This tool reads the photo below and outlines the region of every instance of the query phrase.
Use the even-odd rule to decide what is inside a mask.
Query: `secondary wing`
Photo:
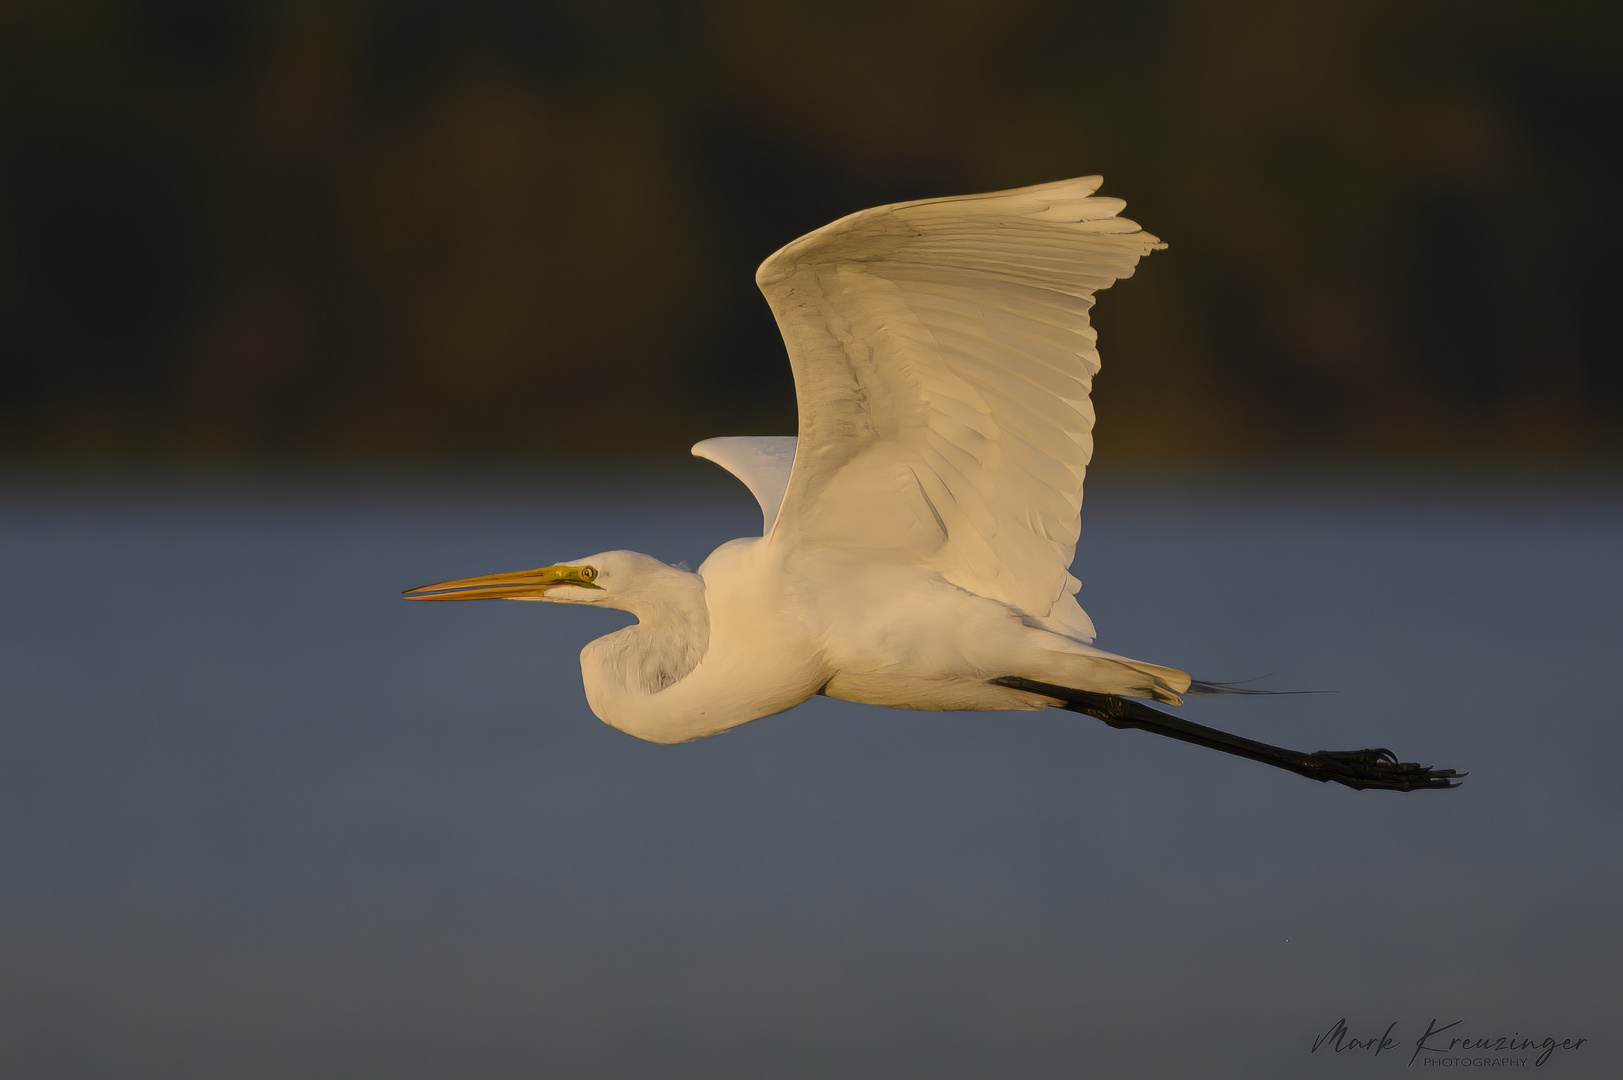
[[[733,436],[708,439],[694,445],[690,450],[694,456],[713,461],[742,481],[755,497],[763,512],[763,536],[771,533],[785,494],[796,453],[797,438],[784,436]]]

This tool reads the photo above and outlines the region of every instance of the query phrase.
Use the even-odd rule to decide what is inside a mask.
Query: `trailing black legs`
[[[1065,710],[1087,714],[1117,728],[1135,728],[1278,767],[1323,782],[1335,782],[1360,790],[1368,788],[1402,791],[1455,788],[1461,775],[1451,769],[1434,769],[1412,763],[1399,762],[1392,751],[1382,748],[1353,751],[1319,751],[1307,753],[1258,742],[1183,720],[1129,698],[1083,691],[1016,677],[992,679],[995,684],[1059,699]]]

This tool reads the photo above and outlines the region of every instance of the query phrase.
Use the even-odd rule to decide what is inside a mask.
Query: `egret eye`
[[[594,567],[588,566],[580,568],[580,575],[581,579],[587,582],[592,582],[597,578],[598,572]]]

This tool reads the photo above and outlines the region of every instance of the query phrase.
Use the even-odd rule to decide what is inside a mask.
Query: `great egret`
[[[1120,214],[1123,201],[1095,196],[1099,176],[991,193],[899,203],[852,214],[796,240],[766,260],[755,275],[787,343],[799,404],[799,437],[726,437],[701,441],[692,452],[724,467],[750,488],[763,512],[762,536],[728,541],[694,573],[631,551],[610,551],[531,570],[440,582],[405,592],[413,600],[513,599],[617,608],[636,615],[637,623],[587,644],[580,657],[587,701],[601,720],[640,739],[667,744],[700,739],[794,707],[816,694],[861,703],[922,710],[1034,710],[1058,706],[1351,786],[1404,790],[1453,786],[1454,772],[1401,763],[1386,750],[1303,753],[1257,743],[1183,721],[1128,698],[1179,704],[1186,692],[1224,692],[1177,669],[1101,651],[1070,574],[1094,417],[1088,393],[1100,363],[1088,317],[1094,293],[1131,274],[1139,258],[1165,245]]]

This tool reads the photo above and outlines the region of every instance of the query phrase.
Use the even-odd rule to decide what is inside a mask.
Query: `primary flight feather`
[[[1094,647],[1095,628],[1076,600],[1079,583],[1071,574],[1094,417],[1089,395],[1100,364],[1089,316],[1096,292],[1131,274],[1140,257],[1166,245],[1121,215],[1122,201],[1096,196],[1098,176],[986,194],[898,203],[852,214],[792,242],[766,260],[755,275],[787,344],[799,405],[799,437],[723,437],[692,448],[742,479],[762,506],[763,535],[724,543],[693,573],[631,551],[606,552],[534,570],[444,582],[406,592],[415,600],[516,599],[607,606],[632,612],[638,623],[587,644],[580,657],[588,704],[603,721],[638,738],[667,744],[698,739],[792,707],[819,693],[855,702],[925,710],[1071,709],[1356,787],[1441,787],[1455,774],[1398,763],[1387,751],[1301,754],[1189,724],[1126,698],[1179,704],[1184,693],[1219,691],[1178,669],[1119,656]]]

